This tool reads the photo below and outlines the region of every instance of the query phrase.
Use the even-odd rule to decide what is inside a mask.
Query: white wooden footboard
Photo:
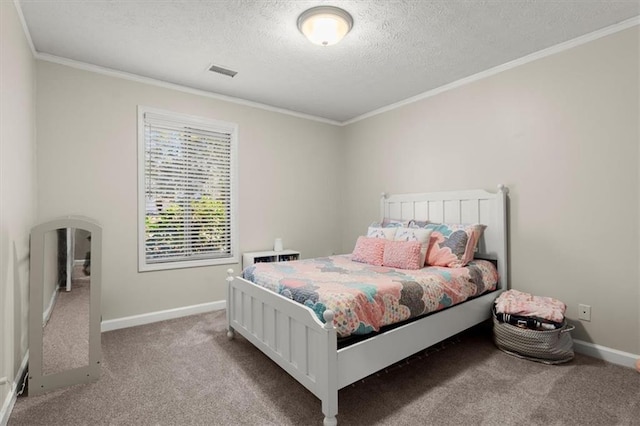
[[[228,337],[232,339],[234,331],[239,333],[274,361],[322,401],[325,425],[335,425],[338,401],[337,354],[337,337],[333,322],[334,313],[329,310],[324,312],[325,325],[320,321],[312,310],[301,304],[294,303],[280,295],[251,283],[239,277],[234,277],[231,268],[228,272],[227,317],[229,328]]]

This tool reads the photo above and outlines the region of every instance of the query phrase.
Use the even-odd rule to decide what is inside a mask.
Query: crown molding
[[[348,125],[422,100],[439,94],[483,79],[537,60],[581,45],[635,26],[640,25],[640,16],[635,17],[573,39],[530,54],[523,57],[458,80],[409,98],[369,112],[341,123],[342,127]]]
[[[33,56],[36,57],[36,52],[34,44],[29,31],[22,11],[21,6],[18,0],[13,0],[13,2],[20,20],[23,30],[25,36]]]
[[[337,126],[342,124],[337,121],[285,109],[229,96],[214,93],[181,85],[112,69],[44,53],[35,53],[36,59],[54,63],[82,70],[141,83],[178,91],[219,100],[241,105],[309,120]]]
[[[295,117],[337,126],[343,124],[338,121],[312,115],[297,112],[260,103],[206,91],[137,75],[69,59],[53,55],[37,52],[24,17],[19,0],[13,0],[14,5],[18,14],[24,33],[33,56],[36,60],[41,60],[101,74],[165,88],[211,98],[241,105],[283,114]]]

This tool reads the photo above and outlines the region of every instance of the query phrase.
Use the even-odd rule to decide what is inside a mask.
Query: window
[[[235,223],[237,152],[237,125],[208,119],[163,111],[140,106],[138,110],[138,132],[139,270],[144,271],[234,263],[238,263],[238,255]]]

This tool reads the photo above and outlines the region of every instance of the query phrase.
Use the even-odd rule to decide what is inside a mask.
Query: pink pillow
[[[352,256],[353,261],[365,263],[377,266],[383,266],[383,256],[385,249],[385,244],[390,241],[383,238],[373,238],[360,236],[357,241]]]
[[[457,268],[466,266],[468,262],[473,259],[475,250],[479,240],[486,226],[479,224],[448,224],[428,223],[424,228],[432,230],[426,258],[427,265],[434,266],[441,266],[453,268]]]
[[[404,269],[419,269],[423,266],[422,262],[421,245],[419,241],[387,241],[384,249],[383,262],[383,266]]]

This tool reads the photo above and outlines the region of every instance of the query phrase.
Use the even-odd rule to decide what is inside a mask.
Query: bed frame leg
[[[322,411],[324,415],[323,426],[336,426],[338,422],[336,417],[338,412],[338,389],[329,390],[328,394],[322,401]]]
[[[325,417],[323,421],[323,426],[337,426],[337,420],[335,416],[331,417]]]
[[[338,391],[336,390],[331,392],[327,399],[322,400],[322,411],[325,416],[323,422],[323,426],[336,426],[338,422],[336,417],[338,410]]]
[[[235,331],[231,328],[229,328],[226,334],[228,339],[231,340],[233,340],[235,336]]]
[[[325,360],[326,364],[323,367],[326,381],[322,399],[322,411],[324,415],[323,426],[337,426],[337,421],[336,416],[338,412],[338,392],[337,369],[337,340],[335,327],[333,326],[334,313],[328,309],[322,314],[325,321],[323,328],[328,331],[327,340],[327,355]]]

